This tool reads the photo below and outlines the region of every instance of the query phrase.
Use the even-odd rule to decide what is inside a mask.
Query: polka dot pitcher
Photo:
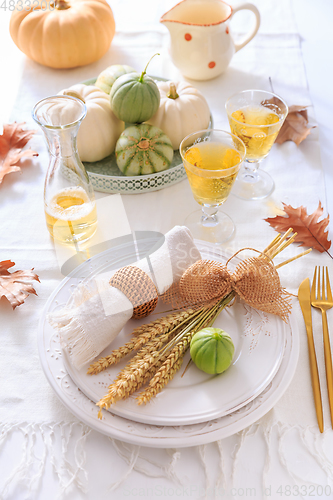
[[[252,3],[245,3],[232,7],[221,0],[183,0],[161,16],[160,20],[169,30],[171,39],[170,54],[173,62],[185,77],[196,80],[208,80],[216,77],[225,71],[234,53],[244,47],[256,34],[260,25],[260,15],[258,10]],[[233,15],[240,10],[250,10],[255,16],[255,23],[240,43],[234,43],[229,31],[229,22]]]

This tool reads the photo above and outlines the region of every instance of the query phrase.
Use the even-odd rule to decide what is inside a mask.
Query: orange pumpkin
[[[54,68],[71,68],[89,64],[101,58],[108,49],[115,33],[115,24],[112,11],[106,0],[57,0],[45,1],[39,0],[39,7],[35,6],[37,2],[30,2],[22,6],[22,2],[18,2],[12,14],[10,22],[10,34],[17,47],[30,58],[39,63]]]

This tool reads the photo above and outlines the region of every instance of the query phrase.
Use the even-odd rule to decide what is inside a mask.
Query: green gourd
[[[136,72],[135,69],[127,65],[112,65],[107,68],[100,73],[94,85],[106,93],[109,94],[114,83],[119,77],[125,74]]]
[[[170,140],[161,129],[148,124],[132,125],[125,129],[118,139],[115,150],[117,164],[120,170],[127,176],[133,176],[153,173],[162,171],[170,167],[173,156],[173,148]]]
[[[231,364],[234,352],[234,345],[230,336],[224,330],[217,328],[207,327],[194,334],[191,340],[190,349],[191,358],[198,368],[208,374],[218,374],[224,372]]]
[[[110,94],[110,104],[113,112],[117,118],[127,123],[141,123],[150,119],[158,110],[160,102],[160,93],[158,87],[152,78],[145,74],[150,60],[141,74],[134,72],[119,77],[112,86]]]

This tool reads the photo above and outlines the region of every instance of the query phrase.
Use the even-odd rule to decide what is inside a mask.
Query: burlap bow
[[[180,282],[174,286],[163,296],[163,300],[171,304],[175,307],[183,307],[187,305],[204,304],[224,297],[233,291],[249,305],[257,309],[280,316],[286,322],[291,311],[291,295],[281,285],[278,273],[270,259],[263,253],[258,257],[248,258],[240,262],[233,273],[227,267],[230,260],[241,251],[246,249],[241,249],[229,259],[225,265],[215,261],[199,260],[187,269],[182,276]]]

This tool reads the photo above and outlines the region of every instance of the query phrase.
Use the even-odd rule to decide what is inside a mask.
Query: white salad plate
[[[221,375],[209,375],[201,371],[192,363],[182,378],[181,375],[190,358],[189,350],[186,354],[182,367],[172,381],[155,397],[148,404],[139,406],[136,401],[137,393],[125,400],[117,402],[110,410],[114,414],[139,422],[156,425],[188,425],[207,421],[233,412],[245,405],[261,393],[274,377],[282,360],[285,342],[285,325],[276,316],[272,316],[261,326],[262,316],[256,317],[251,310],[238,301],[235,305],[222,311],[214,323],[214,327],[221,328],[230,334],[235,346],[235,352],[232,365]],[[76,385],[87,397],[96,403],[107,393],[108,387],[116,377],[118,373],[126,364],[126,359],[95,376],[87,375],[87,366],[78,370],[72,365],[66,350],[64,350],[64,363],[67,371]],[[131,338],[131,333],[138,324],[137,320],[130,320],[114,341],[99,357],[109,355],[112,349],[122,345]]]
[[[214,325],[227,330],[235,343],[235,354],[232,365],[223,375],[209,376],[200,371],[192,364],[181,378],[187,360],[171,382],[148,405],[138,406],[134,395],[127,400],[118,403],[108,411],[103,411],[103,420],[98,420],[96,403],[107,391],[107,387],[123,365],[118,365],[96,376],[87,376],[84,370],[75,370],[66,352],[61,349],[58,335],[46,320],[47,313],[64,306],[78,283],[90,279],[97,274],[132,263],[138,259],[129,249],[128,244],[123,244],[97,255],[74,270],[57,288],[50,297],[45,307],[40,323],[38,336],[39,354],[46,377],[65,406],[82,421],[91,427],[109,436],[136,444],[158,447],[190,446],[209,442],[226,437],[250,425],[271,409],[289,385],[297,364],[299,345],[297,326],[292,314],[288,325],[277,317],[258,312],[239,302],[221,313]],[[203,257],[224,262],[225,258],[205,244],[196,242]],[[128,324],[113,343],[112,348],[122,344],[129,338],[133,326]],[[146,238],[147,251],[157,240]],[[138,321],[131,320],[135,327]]]

